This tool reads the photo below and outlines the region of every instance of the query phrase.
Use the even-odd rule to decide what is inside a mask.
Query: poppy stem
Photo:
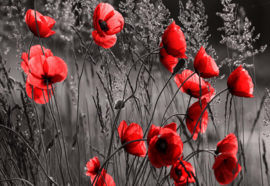
[[[140,139],[131,141],[125,143],[113,152],[105,161],[102,165],[100,169],[101,171],[103,169],[106,164],[110,159],[112,157],[120,150],[126,146],[127,145],[134,142],[143,141],[147,141],[147,139],[146,138],[142,138],[144,139]],[[93,183],[95,183],[95,181],[99,175],[96,175],[94,179]]]
[[[190,138],[183,142],[184,143],[185,143],[191,140],[193,137],[195,133],[196,128],[198,123],[201,119],[203,115],[206,110],[210,105],[213,100],[221,94],[226,91],[230,89],[228,87],[226,88],[220,92],[216,95],[215,96],[214,98],[209,101],[207,105],[202,112],[199,118],[196,123],[192,134]]]
[[[41,41],[40,35],[37,22],[36,17],[36,1],[34,1],[34,5],[35,15],[35,22],[37,30],[37,33],[39,38],[41,49],[43,53],[44,57],[45,55]]]
[[[144,138],[145,136],[146,135],[148,130],[149,130],[151,122],[152,122],[154,115],[157,105],[158,102],[160,97],[161,97],[161,95],[165,89],[167,85],[168,85],[170,81],[174,76],[174,74],[172,74],[166,83],[163,87],[159,94],[155,103],[155,105],[150,119],[146,130],[145,131]]]
[[[31,40],[28,48],[29,48],[28,55],[28,60],[30,60],[30,51],[32,44],[32,43],[34,39],[35,35],[33,33],[33,36]]]
[[[205,149],[203,150],[198,150],[194,152],[193,152],[187,156],[184,160],[186,161],[190,161],[188,160],[190,159],[195,155],[201,152],[207,152],[215,156],[217,155],[213,152],[216,150],[212,149]]]
[[[48,179],[57,186],[60,186],[52,179],[51,178],[47,173],[44,168],[38,157],[35,152],[31,147],[25,140],[24,137],[23,137],[15,131],[12,129],[7,127],[2,124],[0,124],[0,128],[3,128],[12,132],[18,136],[26,145],[30,150],[40,165],[41,168]]]
[[[170,116],[162,123],[161,127],[162,126],[167,122],[165,121],[167,121],[171,118],[175,116],[184,115],[186,118],[187,114],[174,114]]]
[[[162,122],[164,118],[166,113],[167,113],[167,111],[172,103],[177,94],[186,81],[196,73],[197,72],[193,72],[189,77],[184,80],[184,81],[179,87],[172,98],[164,113],[162,118],[161,121]],[[162,125],[161,126],[162,128]]]

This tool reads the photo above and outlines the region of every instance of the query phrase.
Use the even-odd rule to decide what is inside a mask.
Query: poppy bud
[[[117,110],[121,109],[125,107],[125,102],[122,100],[118,100],[116,104],[115,105],[114,109],[118,109]]]
[[[182,57],[181,59],[179,59],[177,64],[173,69],[173,74],[175,74],[185,65],[185,61]]]

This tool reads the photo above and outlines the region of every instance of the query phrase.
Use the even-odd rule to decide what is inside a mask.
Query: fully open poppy
[[[201,118],[201,121],[197,122],[198,121],[202,112],[207,105],[207,101],[207,100],[205,99],[201,100],[201,107],[199,101],[196,102],[189,107],[187,112],[188,114],[188,116],[186,118],[186,123],[187,127],[192,135],[195,127],[196,126],[195,132],[193,136],[193,140],[196,140],[198,136],[198,132],[203,133],[206,131],[208,122],[209,121],[208,114],[207,110],[206,109]],[[196,124],[196,122],[197,123],[197,127]]]
[[[167,53],[165,49],[163,48],[161,49],[160,50],[160,60],[163,65],[172,73],[173,73],[173,70],[175,66],[176,66],[178,62],[178,58],[176,58],[168,54]],[[160,47],[164,46],[163,45],[162,41],[159,46]]]
[[[236,178],[238,174],[241,170],[241,167],[237,160],[236,156],[234,154],[228,153],[222,153],[215,157],[215,161],[213,165],[212,169],[214,169],[214,174],[217,181],[222,185],[226,185],[230,183]]]
[[[143,138],[143,131],[140,125],[136,124],[137,123],[132,123],[128,126],[125,120],[123,120],[120,124],[118,128],[118,131],[121,142],[123,144],[130,141],[141,139]],[[144,141],[139,141],[137,142],[133,142],[128,144],[124,147],[127,153],[134,155],[134,156],[145,157],[146,153],[146,147]]]
[[[29,9],[26,13],[25,17],[25,21],[29,29],[36,37],[45,38],[46,38],[56,33],[50,29],[54,28],[53,27],[55,23],[55,20],[52,18],[47,16],[43,16],[42,14],[37,11],[36,12],[36,21],[35,20],[35,10]],[[38,34],[36,26],[36,23],[37,22],[38,27],[39,35]]]
[[[47,48],[43,47],[43,50],[42,52],[41,45],[35,45],[30,48],[30,59],[34,57],[39,55],[43,55],[43,51],[44,51],[46,57],[54,56],[53,55],[53,54],[50,49],[45,49]],[[29,59],[28,53],[24,52],[24,54],[23,52],[21,58],[23,61],[21,63],[21,67],[27,75],[29,73],[29,69],[28,65],[29,61],[28,59]]]
[[[175,132],[176,128],[175,129],[175,130],[170,128],[172,127],[174,128],[173,124],[168,127],[158,128],[153,125],[151,127],[149,131],[150,135],[148,133],[147,141],[149,141],[149,145],[148,152],[149,160],[154,167],[159,168],[163,166],[168,166],[173,164],[178,158],[182,154],[183,148],[183,143],[179,135]]]
[[[89,160],[86,165],[87,169],[86,176],[90,176],[91,177],[97,175],[100,168],[100,162],[97,156],[95,156],[95,157]]]
[[[175,186],[185,186],[189,183],[191,183],[195,182],[194,176],[192,175],[195,175],[195,170],[189,162],[183,160],[182,156],[180,160],[178,159],[172,166],[170,172],[170,178],[173,178]],[[180,161],[181,159],[181,163]]]
[[[115,45],[117,38],[115,34],[119,33],[123,28],[124,26],[124,17],[109,4],[107,3],[99,3],[95,9],[93,17],[93,24],[95,29],[92,33],[92,35],[96,44],[103,47],[104,48],[110,48]]]
[[[252,98],[254,97],[253,93],[253,89],[254,85],[253,84],[252,79],[249,75],[247,71],[241,65],[235,69],[230,75],[228,78],[227,83],[227,85],[229,89],[231,94],[236,96],[243,97]]]
[[[181,85],[190,75],[192,75],[188,80],[184,83],[180,89],[183,92],[188,94],[193,97],[198,98],[200,97],[200,89],[199,80],[199,76],[196,74],[193,75],[192,74],[194,73],[193,71],[186,69],[181,74],[177,74],[174,78],[175,81],[178,87],[180,87]],[[203,96],[211,92],[212,91],[214,91],[213,87],[207,82],[202,79],[204,78],[200,78],[201,82],[201,95]]]
[[[215,152],[218,156],[219,153],[230,153],[235,155],[236,156],[238,149],[238,142],[236,136],[232,133],[231,133],[227,135],[222,141],[218,142],[217,147]]]
[[[51,88],[52,84],[57,83],[55,82],[60,82],[66,79],[68,69],[66,63],[60,58],[55,56],[51,56],[47,58],[42,55],[38,55],[40,56],[35,56],[31,58],[28,64],[30,71],[27,80],[29,84],[39,88],[44,89]]]
[[[196,56],[194,60],[194,68],[196,72],[196,73],[200,74],[200,77],[207,78],[211,78],[219,75],[219,69],[216,63],[212,57],[208,55],[203,47],[201,47]]]
[[[185,37],[180,27],[181,26],[176,25],[174,20],[173,23],[170,24],[164,32],[163,36],[162,37],[162,41],[164,48],[168,54],[174,57],[179,58],[187,58],[186,54],[185,56],[186,48],[186,42]]]

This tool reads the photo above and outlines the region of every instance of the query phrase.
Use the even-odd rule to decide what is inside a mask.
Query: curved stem
[[[127,145],[134,142],[143,141],[147,141],[147,139],[143,138],[144,139],[140,139],[131,141],[125,143],[113,152],[105,161],[100,168],[101,171],[103,168],[110,159],[112,157],[120,150],[126,146]],[[93,183],[95,183],[95,181],[99,175],[96,175],[94,179]]]
[[[144,136],[145,138],[145,134],[146,135],[148,130],[149,130],[151,122],[152,122],[154,115],[157,105],[158,102],[160,97],[161,97],[162,92],[163,92],[168,84],[172,78],[173,76],[174,78],[174,74],[172,74],[166,83],[163,87],[159,94],[154,106],[154,108],[150,119],[146,130]]]
[[[179,91],[185,82],[197,72],[193,72],[189,77],[184,80],[184,81],[179,87],[172,98],[164,113],[162,118],[161,121],[162,122],[164,118],[166,113],[173,101]]]
[[[41,40],[38,26],[36,18],[36,1],[34,1],[34,5],[35,17],[35,22],[37,30],[38,38],[39,36],[39,41],[41,42]],[[40,43],[42,52],[43,52],[44,57],[45,55],[45,54],[41,43]]]
[[[21,181],[28,184],[28,185],[33,186],[35,186],[33,184],[28,181],[24,179],[18,178],[10,178],[8,179],[0,180],[0,182],[4,182],[15,181],[16,180]]]
[[[209,101],[207,105],[202,112],[199,118],[196,123],[192,134],[190,138],[183,142],[184,143],[185,143],[192,139],[195,133],[195,132],[197,125],[201,119],[203,114],[204,114],[205,111],[214,99],[220,95],[222,93],[230,89],[228,88],[227,88],[223,90],[217,94],[214,98]]]
[[[186,114],[174,114],[170,116],[162,123],[161,127],[162,126],[167,122],[165,121],[167,121],[171,118],[175,116],[183,115],[186,116]]]
[[[22,136],[12,129],[9,128],[1,124],[0,123],[0,128],[3,128],[10,131],[14,133],[19,137],[22,139],[22,140],[30,150],[31,151],[38,162],[40,164],[41,168],[48,179],[56,185],[59,186],[54,180],[50,178],[50,177],[45,170],[43,166],[37,156],[35,152],[31,147],[25,140]]]
[[[186,161],[190,161],[188,160],[190,159],[195,155],[201,152],[207,152],[215,156],[217,155],[213,152],[216,150],[207,149],[203,149],[205,150],[198,150],[194,152],[193,152],[187,156],[184,160]]]

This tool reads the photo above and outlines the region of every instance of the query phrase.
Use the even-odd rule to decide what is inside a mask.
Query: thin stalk
[[[164,118],[167,111],[172,103],[178,92],[186,81],[196,73],[195,71],[194,73],[193,73],[187,78],[185,80],[179,87],[172,98],[164,113],[162,118],[161,121],[162,122]]]
[[[65,139],[64,136],[62,123],[59,111],[58,103],[56,97],[53,86],[52,89],[52,90],[54,98],[56,104],[56,108],[60,122],[61,133],[63,140],[63,144],[65,156],[65,160],[66,160],[67,167],[69,178],[71,182],[72,186],[73,184],[74,186],[73,181],[71,177],[70,170],[68,164],[69,163],[68,160],[67,152],[65,143]]]
[[[105,160],[100,169],[101,172],[102,170],[106,164],[110,159],[112,157],[120,150],[126,146],[127,145],[134,142],[143,141],[147,141],[147,139],[143,138],[144,139],[140,139],[131,141],[125,143],[117,149]],[[94,184],[95,182],[95,180],[99,178],[98,177],[100,176],[96,175],[93,181]]]
[[[48,179],[56,185],[59,186],[54,180],[50,178],[50,177],[45,170],[43,166],[37,156],[35,152],[31,147],[25,140],[22,136],[12,129],[11,129],[7,127],[2,124],[0,124],[0,128],[3,128],[10,131],[14,133],[20,138],[21,138],[21,139],[26,145],[30,150],[40,165],[42,170]]]
[[[230,89],[228,88],[227,88],[223,90],[217,94],[214,98],[209,101],[207,105],[202,112],[199,118],[196,123],[192,134],[190,138],[183,142],[184,143],[185,143],[192,139],[195,133],[196,128],[199,121],[201,120],[202,116],[207,108],[208,108],[212,101],[222,93]]]

